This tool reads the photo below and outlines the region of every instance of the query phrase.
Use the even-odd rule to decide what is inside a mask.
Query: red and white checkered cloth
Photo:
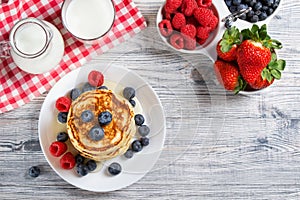
[[[39,75],[28,74],[17,67],[11,58],[0,60],[0,113],[2,113],[20,107],[34,98],[49,90],[57,81],[69,72],[81,66],[88,61],[95,55],[100,54],[106,51],[129,38],[146,27],[146,23],[144,18],[135,5],[131,0],[114,0],[116,12],[116,17],[113,29],[98,44],[90,46],[86,46],[75,39],[66,31],[62,24],[60,11],[63,0],[10,0],[9,3],[0,5],[0,41],[9,39],[9,31],[18,20],[27,17],[34,17],[48,21],[57,27],[60,31],[63,37],[65,44],[65,50],[63,58],[59,65],[49,72]]]

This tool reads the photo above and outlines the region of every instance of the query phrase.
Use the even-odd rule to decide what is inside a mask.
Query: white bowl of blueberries
[[[251,7],[247,13],[240,16],[239,19],[244,20],[251,23],[257,23],[262,22],[267,23],[266,21],[270,20],[277,13],[279,9],[278,8],[280,5],[280,0],[225,0],[225,3],[231,13],[234,13],[239,11],[245,9],[245,10]]]

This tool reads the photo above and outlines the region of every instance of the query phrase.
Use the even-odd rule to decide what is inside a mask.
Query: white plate
[[[123,67],[113,66],[102,68],[97,65],[88,65],[71,72],[61,79],[51,90],[47,96],[42,106],[39,119],[39,139],[44,154],[48,162],[55,172],[66,181],[79,188],[92,191],[103,192],[117,190],[130,185],[142,178],[146,173],[150,171],[158,159],[163,147],[166,129],[165,120],[162,106],[160,101],[150,85],[145,82],[142,78],[135,73]],[[145,123],[150,127],[151,131],[149,135],[150,140],[150,144],[140,152],[135,154],[133,158],[127,159],[122,156],[117,157],[104,163],[104,167],[99,171],[94,173],[90,173],[84,177],[80,177],[76,175],[75,170],[65,170],[59,167],[59,158],[54,157],[49,153],[48,149],[51,143],[56,140],[57,133],[66,129],[65,125],[60,125],[57,121],[57,112],[55,108],[55,102],[58,97],[66,95],[73,88],[82,83],[87,82],[87,74],[94,69],[104,72],[105,81],[112,81],[119,85],[115,88],[109,88],[118,91],[120,85],[125,86],[130,86],[136,88],[136,97],[141,105],[142,113],[146,119]],[[119,162],[122,167],[122,172],[116,176],[109,176],[107,173],[107,166],[114,161]]]
[[[33,74],[41,74],[50,71],[50,70],[58,65],[62,58],[64,53],[64,42],[62,37],[60,33],[56,27],[52,24],[48,22],[43,20],[52,30],[53,32],[53,36],[52,41],[50,44],[52,45],[48,52],[45,56],[32,59],[22,58],[12,51],[11,52],[12,57],[17,66],[24,71]]]

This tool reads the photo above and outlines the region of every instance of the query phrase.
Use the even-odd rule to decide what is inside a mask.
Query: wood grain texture
[[[127,67],[140,75],[151,85],[158,95],[163,105],[167,123],[167,134],[164,148],[161,156],[154,169],[138,182],[128,187],[118,191],[106,193],[93,193],[76,188],[62,180],[51,168],[44,157],[38,142],[38,121],[40,109],[47,93],[18,109],[0,115],[0,199],[152,199],[193,199],[197,200],[202,199],[300,199],[300,115],[300,69],[298,65],[300,48],[300,3],[296,0],[282,0],[283,5],[279,13],[272,20],[268,27],[271,35],[283,42],[284,48],[280,51],[279,56],[287,60],[287,67],[283,74],[282,80],[278,81],[269,89],[261,93],[250,95],[241,95],[235,96],[222,90],[215,80],[211,67],[212,63],[207,57],[201,55],[191,56],[177,54],[160,43],[154,27],[157,11],[163,0],[152,0],[146,1],[134,0],[148,21],[149,28],[129,41],[92,60],[90,64],[105,63],[111,62]],[[38,178],[30,178],[27,173],[28,168],[34,165],[40,166],[42,173]],[[154,42],[148,37],[155,37]]]

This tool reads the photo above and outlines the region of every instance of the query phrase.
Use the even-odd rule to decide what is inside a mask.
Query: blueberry
[[[107,90],[108,90],[108,87],[101,85],[103,86],[98,87],[98,89],[99,89],[102,90],[100,89]]]
[[[39,167],[35,166],[33,166],[29,168],[29,175],[32,177],[38,177],[40,175],[40,171]]]
[[[110,164],[108,168],[108,172],[112,175],[118,175],[122,170],[122,168],[120,164],[115,162],[114,162]]]
[[[78,153],[75,157],[76,164],[80,164],[84,162],[84,157],[79,154]]]
[[[145,137],[142,137],[140,140],[142,146],[148,146],[149,144],[149,138]]]
[[[145,120],[143,116],[144,115],[138,114],[134,116],[135,124],[139,126],[141,126],[144,122]]]
[[[254,15],[254,11],[252,10],[251,10],[247,13],[247,17],[250,18]]]
[[[86,176],[88,173],[88,167],[85,165],[81,163],[76,166],[76,171],[78,175],[82,176]]]
[[[250,21],[256,23],[254,22],[258,22],[259,18],[257,15],[253,15],[250,20]]]
[[[87,82],[87,83],[84,84],[82,89],[82,93],[83,92],[91,91],[97,89],[95,87],[91,85]]]
[[[232,3],[232,4],[237,6],[240,5],[242,0],[233,0]]]
[[[231,28],[232,24],[232,21],[230,20],[226,20],[225,22],[225,26],[227,29]]]
[[[266,13],[267,12],[262,12],[259,16],[259,20],[261,20],[261,21],[266,19],[268,16]]]
[[[232,5],[232,0],[225,0],[226,5],[229,7]]]
[[[84,122],[90,122],[94,119],[94,115],[92,111],[88,110],[86,110],[82,112],[81,115],[81,120]]]
[[[95,161],[94,160],[91,160],[87,161],[86,165],[88,169],[90,172],[95,170],[97,167],[97,165]]]
[[[237,6],[237,10],[239,11],[243,9],[247,9],[248,7],[248,5],[246,4],[239,4],[241,5]]]
[[[230,12],[233,13],[237,11],[237,6],[233,6],[229,7]]]
[[[134,108],[136,105],[136,104],[135,100],[131,99],[130,98],[129,102]]]
[[[267,11],[269,7],[264,5],[265,6],[262,6],[261,10],[263,11]]]
[[[132,144],[132,146],[131,147],[134,152],[140,152],[141,151],[143,147],[140,141],[139,140],[135,140]]]
[[[57,141],[64,142],[66,142],[68,139],[69,138],[67,133],[65,132],[62,132],[58,133],[57,137]]]
[[[275,10],[279,5],[280,4],[275,2],[272,6],[273,9]]]
[[[245,3],[248,4],[253,0],[244,0]]]
[[[135,90],[131,87],[127,87],[125,88],[124,88],[123,93],[124,99],[125,97],[128,101],[129,100],[135,97]]]
[[[66,123],[67,122],[67,118],[68,114],[67,112],[60,112],[59,114],[58,112],[58,117],[57,118],[60,123]]]
[[[247,17],[246,14],[242,14],[239,18],[243,20],[246,20]]]
[[[99,141],[99,140],[103,139],[104,135],[104,131],[102,127],[97,125],[96,125],[89,131],[89,135],[90,139],[91,139],[95,141]]]
[[[248,5],[253,8],[254,6],[257,2],[258,1],[253,0],[249,2]]]
[[[271,15],[274,11],[273,8],[268,8],[267,12],[266,10],[267,14],[267,15]]]
[[[73,101],[79,97],[81,93],[82,93],[80,89],[76,88],[72,89],[70,93],[70,97]]]
[[[129,159],[133,157],[133,153],[134,153],[132,149],[128,149],[125,153],[124,156]]]
[[[254,10],[260,10],[262,7],[262,3],[261,2],[257,2],[253,7]]]
[[[105,112],[101,112],[98,117],[98,120],[101,126],[104,126],[109,124],[112,120],[112,114],[108,111],[103,111]]]
[[[150,130],[150,129],[147,125],[143,125],[139,127],[138,128],[138,133],[142,136],[147,136],[149,134]]]
[[[270,7],[271,6],[274,4],[274,0],[265,0],[262,2],[266,5]]]

